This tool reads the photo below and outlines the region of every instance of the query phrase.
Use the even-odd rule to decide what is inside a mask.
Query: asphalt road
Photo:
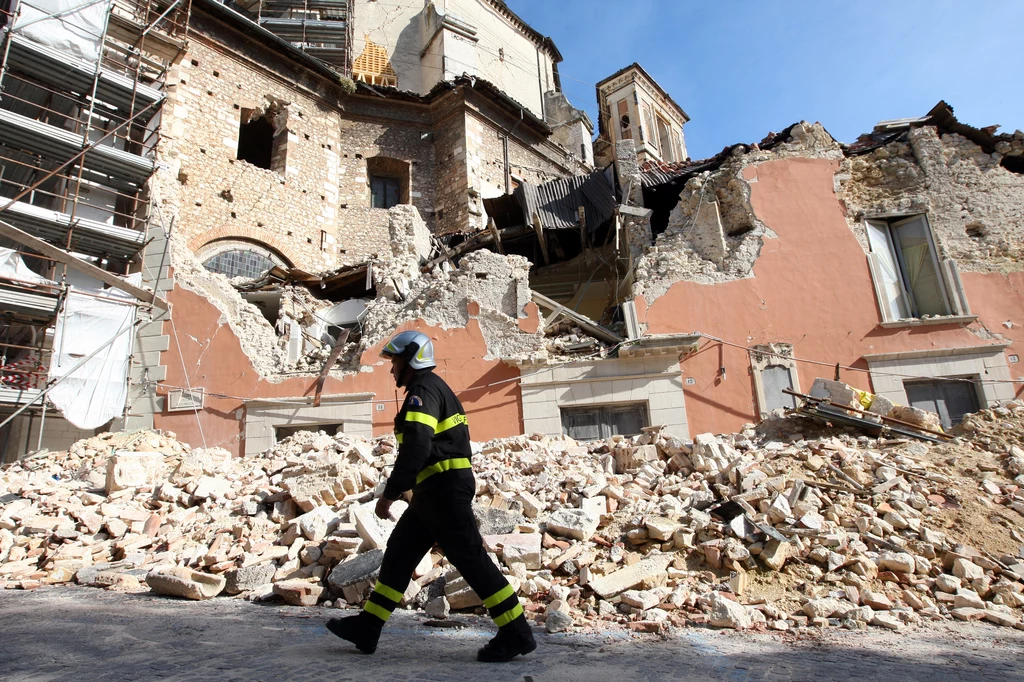
[[[808,636],[724,632],[700,628],[683,629],[663,638],[622,632],[601,635],[537,633],[539,648],[531,655],[506,664],[477,664],[474,653],[493,634],[484,618],[464,617],[465,629],[425,628],[423,616],[396,611],[374,656],[364,656],[323,629],[323,621],[341,610],[252,604],[234,599],[189,602],[145,594],[127,595],[86,588],[56,587],[29,592],[0,591],[0,680],[37,681],[62,680],[332,680],[448,680],[544,682],[654,680],[728,680],[732,682],[789,680],[926,681],[1024,680],[1024,632],[982,624],[936,624],[907,633],[834,631]]]

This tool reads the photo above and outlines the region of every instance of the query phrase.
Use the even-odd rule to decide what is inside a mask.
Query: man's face
[[[403,358],[396,356],[391,356],[391,373],[398,387],[403,386],[402,376],[407,362]]]

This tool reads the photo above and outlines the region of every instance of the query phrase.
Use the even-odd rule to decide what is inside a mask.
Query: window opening
[[[401,184],[398,178],[379,176],[371,176],[370,180],[371,192],[371,206],[374,208],[388,209],[400,203],[400,190]]]
[[[264,116],[245,122],[240,123],[236,158],[271,171],[274,147],[274,128],[270,121]],[[242,122],[247,119],[249,110],[243,109],[241,118]]]
[[[966,414],[976,412],[981,408],[976,386],[973,382],[952,380],[950,377],[941,379],[904,381],[904,386],[908,401],[913,407],[933,412],[939,415],[943,428],[947,429],[960,423]],[[978,377],[963,377],[973,379]]]
[[[648,409],[646,403],[603,406],[571,407],[561,408],[561,418],[564,433],[574,439],[582,441],[604,439],[615,435],[630,436],[639,435],[644,427],[649,425]]]
[[[671,130],[667,122],[658,115],[656,120],[659,144],[662,154],[663,160],[667,162],[673,162],[677,161],[674,146],[672,142],[672,137]]]
[[[247,250],[239,249],[221,252],[203,263],[204,267],[210,271],[226,275],[230,278],[241,277],[255,279],[260,277],[276,265],[271,259],[262,254]]]
[[[632,136],[631,122],[628,109],[628,102],[624,99],[618,101],[617,106],[619,126],[619,140],[632,139],[633,135]]]
[[[321,423],[319,424],[291,425],[274,427],[275,442],[279,442],[284,439],[304,431],[315,433],[322,431],[330,436],[334,436],[343,431],[343,423]]]
[[[888,221],[878,220],[867,220],[867,228],[871,250],[878,258],[882,279],[881,293],[884,299],[881,304],[886,306],[894,319],[914,317],[950,315],[950,309],[932,236],[925,216],[918,216]]]

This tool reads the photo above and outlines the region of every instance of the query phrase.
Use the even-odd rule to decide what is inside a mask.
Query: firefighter
[[[364,654],[375,652],[382,627],[402,598],[416,565],[436,543],[482,601],[498,628],[498,634],[478,652],[477,660],[487,662],[507,661],[536,649],[534,637],[515,592],[486,553],[471,509],[476,487],[471,467],[471,446],[468,426],[462,405],[447,384],[434,373],[433,345],[429,337],[419,332],[407,331],[394,336],[381,353],[392,361],[391,371],[397,385],[406,389],[405,401],[394,422],[399,449],[395,465],[374,511],[379,518],[390,518],[390,505],[409,489],[413,491],[412,500],[390,536],[376,586],[359,615],[328,620],[326,626],[333,634],[354,644]]]

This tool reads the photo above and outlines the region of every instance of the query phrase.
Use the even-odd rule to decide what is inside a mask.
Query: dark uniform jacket
[[[430,369],[417,371],[406,388],[406,399],[395,420],[395,433],[400,447],[396,462],[383,494],[386,499],[396,500],[402,493],[430,480],[435,483],[443,479],[449,471],[470,470],[471,448],[469,430],[462,405],[447,384]]]

